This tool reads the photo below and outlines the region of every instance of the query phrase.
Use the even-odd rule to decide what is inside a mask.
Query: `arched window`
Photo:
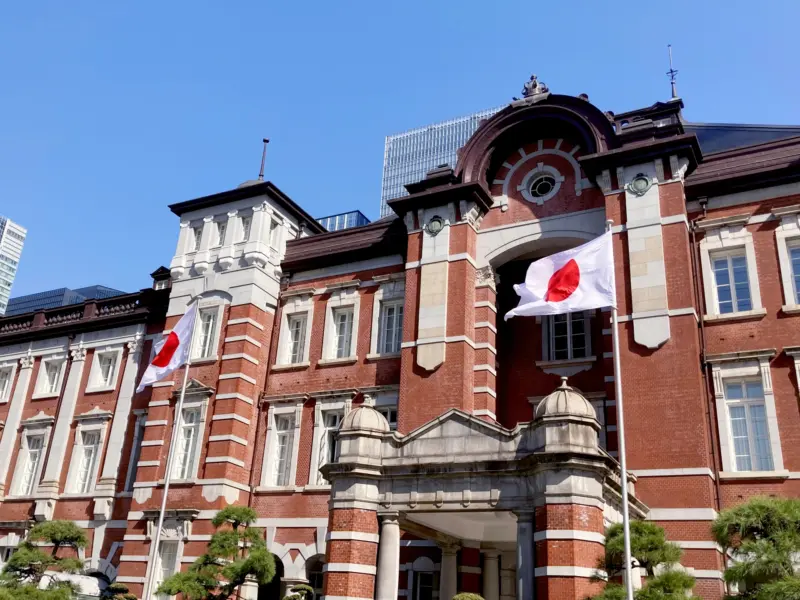
[[[413,577],[412,578],[412,600],[433,600],[433,593],[436,588],[435,573],[435,566],[432,560],[427,557],[418,557],[412,564]]]
[[[306,560],[306,576],[309,582],[309,586],[314,588],[315,598],[319,598],[322,594],[323,590],[323,575],[324,555],[317,555]]]

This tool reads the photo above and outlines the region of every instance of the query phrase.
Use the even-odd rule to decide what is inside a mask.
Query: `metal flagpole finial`
[[[263,138],[263,146],[261,164],[260,171],[258,177],[259,182],[264,180],[265,161],[267,146],[269,142],[269,138]]]
[[[670,77],[671,89],[671,98],[678,98],[676,86],[676,76],[679,72],[673,68],[672,53],[672,49],[671,44],[668,44],[669,62],[670,69],[666,74]]]

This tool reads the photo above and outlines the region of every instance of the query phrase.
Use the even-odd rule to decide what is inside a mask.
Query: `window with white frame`
[[[168,286],[168,281],[165,279],[161,280],[159,280],[154,282],[154,289],[157,290],[162,290],[167,288]]]
[[[80,432],[73,454],[73,461],[75,472],[71,491],[77,493],[81,493],[85,494],[91,491],[94,485],[101,441],[101,429],[92,429]]]
[[[133,490],[133,485],[136,476],[137,464],[141,455],[142,443],[144,435],[146,418],[146,414],[138,414],[134,426],[134,433],[130,456],[125,480],[124,491],[128,492]]]
[[[732,447],[736,471],[770,471],[774,469],[767,420],[766,407],[762,382],[757,380],[727,380],[725,384],[725,398],[728,414]]]
[[[227,221],[215,221],[216,229],[216,237],[215,246],[223,246],[225,239],[225,235],[227,227]]]
[[[746,256],[744,250],[736,251],[713,253],[711,258],[714,280],[714,284],[718,313],[725,314],[752,310],[753,306],[751,296]]]
[[[321,421],[318,442],[318,453],[317,458],[318,468],[322,466],[336,461],[338,457],[338,444],[339,442],[337,433],[343,419],[344,410],[330,409],[321,411]],[[317,468],[317,478],[316,483],[320,485],[327,483],[321,472]]]
[[[397,430],[397,408],[393,406],[390,407],[376,407],[376,410],[381,414],[382,414],[387,421],[391,430]]]
[[[115,387],[116,378],[118,371],[117,369],[121,352],[118,350],[107,350],[105,351],[96,351],[94,355],[92,369],[89,380],[89,389],[109,389]]]
[[[201,246],[202,236],[202,225],[192,227],[192,246],[190,251],[199,251]]]
[[[4,403],[9,401],[11,393],[12,380],[14,372],[13,366],[6,366],[4,367],[0,367],[0,403]]]
[[[274,219],[270,219],[269,236],[269,246],[274,249],[277,249],[278,245],[279,222]]]
[[[548,316],[543,319],[545,348],[545,360],[553,361],[562,360],[573,360],[585,358],[591,356],[590,337],[590,312],[575,312],[570,313]]]
[[[45,433],[29,433],[23,437],[20,453],[22,458],[17,463],[17,468],[19,472],[17,479],[17,484],[13,495],[22,496],[31,496],[35,490],[41,475],[45,442]]]
[[[788,246],[788,253],[790,262],[791,274],[791,279],[793,284],[794,302],[796,304],[800,304],[800,240],[793,240]]]
[[[154,583],[154,591],[162,583],[176,572],[179,542],[170,540],[168,541],[161,541],[159,545],[158,561]],[[167,600],[171,597],[165,594],[158,594],[159,600]]]
[[[244,242],[249,241],[252,224],[252,216],[242,216],[241,219],[241,224],[242,226],[240,242]]]
[[[290,484],[291,465],[294,442],[294,432],[295,428],[294,415],[275,415],[275,422],[274,433],[276,437],[276,451],[274,464],[273,485],[278,486],[286,486]]]
[[[41,396],[45,396],[58,395],[65,361],[63,358],[50,358],[48,359],[43,359],[40,368],[37,380],[36,395]]]
[[[179,480],[186,480],[195,476],[200,443],[201,407],[189,407],[183,409],[173,470],[173,476]]]
[[[333,309],[333,317],[335,336],[335,358],[345,358],[351,356],[354,312],[352,306],[348,307]]]
[[[307,313],[288,315],[288,363],[293,364],[301,363],[305,361],[305,346],[307,323]]]
[[[382,354],[390,354],[399,353],[401,348],[403,324],[403,300],[399,301],[384,301],[380,302],[380,313],[378,347],[378,352]]]
[[[201,308],[198,315],[199,321],[195,335],[196,340],[195,345],[195,358],[207,358],[215,355],[216,347],[216,340],[217,324],[219,311],[219,307]]]

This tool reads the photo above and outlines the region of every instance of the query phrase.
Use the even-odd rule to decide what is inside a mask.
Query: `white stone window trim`
[[[379,343],[381,339],[381,315],[384,304],[395,304],[404,305],[405,297],[405,272],[395,277],[386,277],[386,280],[379,280],[379,286],[373,296],[373,303],[372,320],[370,342],[370,350],[367,359],[373,359],[391,356],[397,356],[401,353],[384,353],[380,351]]]
[[[39,369],[33,395],[31,399],[35,400],[37,399],[57,397],[60,395],[66,369],[67,358],[66,354],[59,353],[42,357],[40,361]],[[55,362],[59,364],[59,373],[55,387],[55,391],[51,392],[43,389],[46,384],[46,364]]]
[[[115,390],[119,375],[122,358],[123,345],[117,346],[108,346],[104,348],[96,348],[93,354],[92,363],[87,384],[86,393],[103,392],[111,391]],[[111,384],[107,385],[101,381],[102,375],[100,364],[100,356],[114,354],[114,364],[111,376]]]
[[[374,400],[374,409],[383,414],[384,411],[393,410],[397,413],[397,417],[399,421],[398,403],[399,403],[399,390],[391,390],[389,391],[380,391],[377,393],[371,395]],[[396,422],[395,427],[391,430],[396,430]]]
[[[547,373],[568,377],[580,372],[590,369],[598,359],[592,352],[592,320],[596,314],[594,310],[583,311],[584,315],[584,334],[586,346],[586,356],[581,358],[557,359],[551,359],[550,332],[553,325],[553,315],[536,317],[536,323],[542,326],[542,360],[536,361],[535,365]]]
[[[132,492],[136,475],[138,458],[136,450],[137,444],[139,447],[138,455],[140,455],[145,431],[145,423],[147,419],[147,410],[141,409],[134,409],[135,418],[133,426],[133,437],[129,459],[125,477],[123,484],[124,493]],[[137,456],[137,460],[134,460],[134,456]]]
[[[775,235],[784,300],[782,311],[789,314],[800,313],[800,304],[797,300],[797,294],[800,290],[795,289],[794,275],[790,255],[790,248],[800,247],[800,205],[793,205],[772,210],[772,214],[781,220],[781,224],[775,229]]]
[[[262,461],[261,484],[261,490],[294,490],[296,478],[300,439],[303,402],[297,402],[293,404],[283,405],[270,404],[267,417],[268,421],[265,453]],[[294,415],[294,429],[290,460],[289,475],[289,483],[285,486],[276,486],[270,482],[277,458],[276,416],[285,416]]]
[[[14,361],[0,362],[0,372],[8,372],[8,379],[7,388],[4,390],[0,390],[0,404],[4,404],[9,402],[12,396],[15,381],[16,373],[19,361],[17,360],[12,360]]]
[[[20,447],[10,488],[10,493],[6,498],[31,498],[35,496],[42,474],[55,418],[40,412],[36,415],[20,423],[23,431],[20,437]],[[18,494],[18,490],[27,459],[27,437],[43,436],[43,440],[39,463],[35,475],[33,487],[29,495]]]
[[[321,364],[331,361],[337,361],[357,360],[357,351],[361,294],[359,293],[360,281],[353,281],[333,289],[330,285],[326,289],[332,293],[326,304],[325,320],[323,340],[323,348]],[[337,336],[336,325],[334,315],[338,310],[352,308],[353,313],[350,336],[350,352],[348,356],[337,357]]]
[[[725,355],[711,356],[706,359],[711,363],[722,464],[723,469],[721,475],[731,473],[743,473],[736,468],[728,408],[725,393],[725,381],[761,378],[773,464],[773,471],[749,471],[753,478],[766,477],[787,472],[784,466],[769,360],[774,354],[774,350],[765,351],[748,353],[739,360],[735,360],[736,355]]]
[[[561,185],[565,179],[558,170],[551,166],[540,162],[524,176],[522,181],[517,188],[525,200],[533,204],[542,205],[547,201],[551,199],[559,192]],[[543,175],[551,175],[555,181],[555,184],[550,192],[542,196],[533,196],[530,192],[530,187],[534,179]]]
[[[70,464],[65,489],[66,495],[77,495],[84,496],[92,493],[95,488],[105,446],[107,427],[113,415],[111,412],[100,410],[98,406],[90,411],[74,418],[77,422],[70,460]],[[96,431],[99,435],[99,440],[96,457],[89,478],[90,484],[88,490],[82,491],[76,489],[79,466],[81,456],[79,450],[82,445],[83,433],[89,433]]]
[[[318,471],[320,464],[320,450],[322,446],[322,437],[327,431],[325,424],[325,413],[333,411],[342,413],[342,421],[350,411],[352,406],[352,397],[348,397],[316,399],[314,411],[314,426],[309,477],[309,481],[307,482],[306,489],[329,489],[330,485],[322,476]]]
[[[705,321],[732,320],[761,317],[767,313],[762,304],[753,237],[746,227],[748,215],[741,215],[697,224],[700,229],[705,230],[705,234],[699,245],[706,312],[704,316]],[[719,310],[715,278],[712,266],[712,256],[720,254],[730,253],[744,250],[747,267],[752,309],[748,311],[741,311],[721,314]]]
[[[226,303],[219,301],[219,297],[214,299],[200,300],[198,303],[192,351],[192,362],[196,363],[199,361],[214,361],[218,360],[218,352],[220,337],[222,330],[222,320]],[[209,347],[212,353],[203,355],[199,355],[200,345],[200,337],[202,324],[201,313],[216,311],[214,325],[214,329]]]
[[[277,359],[274,367],[297,368],[309,366],[309,357],[311,334],[314,312],[313,290],[308,290],[303,293],[292,295],[287,298],[282,311]],[[300,315],[305,313],[306,321],[303,354],[303,360],[293,364],[290,359],[291,347],[291,335],[289,329],[289,322],[291,317]]]
[[[199,409],[200,414],[197,426],[197,435],[194,441],[195,447],[193,452],[192,463],[189,467],[187,477],[180,479],[173,473],[171,480],[174,483],[185,483],[194,482],[197,477],[203,447],[205,443],[206,431],[206,424],[209,400],[209,395],[201,398],[185,398],[183,405],[182,410]],[[177,423],[178,417],[176,409],[173,419],[173,428]],[[177,461],[172,466],[175,470],[177,467]],[[183,420],[181,417],[181,426],[183,426]],[[174,408],[177,409],[177,401]]]

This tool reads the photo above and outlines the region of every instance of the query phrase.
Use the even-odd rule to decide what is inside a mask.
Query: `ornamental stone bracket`
[[[184,509],[180,510],[165,510],[163,525],[161,532],[161,540],[184,541],[188,541],[191,531],[192,522],[196,519],[199,514],[199,510],[195,509]],[[146,532],[146,538],[150,540],[154,539],[157,520],[160,511],[153,509],[143,511],[143,519],[147,521]]]

